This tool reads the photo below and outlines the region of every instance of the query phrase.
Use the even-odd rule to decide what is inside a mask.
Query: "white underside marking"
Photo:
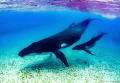
[[[62,42],[61,47],[64,47],[68,44],[64,43],[63,43]]]

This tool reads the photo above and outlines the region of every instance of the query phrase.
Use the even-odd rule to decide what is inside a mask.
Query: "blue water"
[[[91,14],[87,13],[80,12],[64,11],[51,11],[33,12],[26,12],[8,11],[2,11],[4,12],[0,12],[0,49],[4,51],[6,51],[15,45],[17,49],[19,46],[23,45],[23,47],[28,45],[33,42],[37,41],[54,34],[59,32],[63,30],[69,26],[70,24],[74,22],[77,23],[86,19],[91,18],[98,18],[104,20],[102,21],[95,21],[89,24],[90,29],[86,30],[89,32],[84,33],[87,35],[82,39],[86,39],[97,35],[97,33],[106,32],[110,34],[107,36],[110,40],[119,45],[120,43],[120,18],[113,19],[109,19],[105,18],[100,15]],[[90,36],[87,36],[88,35]]]
[[[25,75],[26,77],[24,78],[30,78],[29,74],[34,75],[30,73],[34,71],[36,76],[41,80],[41,76],[43,78],[43,82],[45,78],[46,79],[44,75],[52,75],[47,77],[51,79],[51,76],[56,76],[56,74],[60,76],[58,77],[65,80],[69,80],[69,76],[71,75],[72,80],[74,80],[74,78],[79,77],[79,74],[82,70],[83,78],[87,78],[83,76],[86,74],[87,75],[90,73],[86,71],[85,70],[86,67],[88,70],[90,65],[90,68],[95,67],[93,71],[98,73],[92,73],[93,74],[95,74],[92,79],[94,78],[98,80],[102,78],[103,76],[106,77],[106,75],[111,78],[114,79],[114,78],[118,79],[120,74],[119,73],[120,69],[119,67],[120,59],[119,61],[120,39],[120,19],[119,17],[112,19],[103,17],[102,15],[93,14],[81,12],[71,11],[48,11],[32,12],[22,11],[24,12],[12,11],[1,11],[0,14],[0,68],[1,68],[4,73],[2,73],[2,75],[4,79],[0,78],[4,81],[5,77],[8,77],[5,75],[12,75],[11,74],[11,72],[7,74],[6,73],[7,72],[13,70],[12,74],[17,80],[22,79],[22,81]],[[62,50],[67,58],[69,63],[71,67],[67,69],[62,69],[64,65],[63,66],[62,62],[55,58],[54,54],[52,54],[52,58],[45,58],[45,60],[51,59],[51,63],[47,62],[47,61],[43,63],[47,63],[47,65],[43,65],[40,67],[48,66],[48,68],[41,70],[41,68],[35,67],[36,68],[32,67],[29,68],[32,68],[27,70],[27,66],[29,67],[29,64],[33,63],[36,61],[37,64],[40,63],[41,58],[42,54],[39,59],[38,56],[39,55],[27,57],[29,56],[24,57],[26,58],[20,57],[18,55],[19,51],[26,47],[32,43],[41,40],[57,33],[65,29],[72,23],[77,23],[89,18],[96,18],[101,20],[97,20],[91,21],[85,32],[82,36],[80,40],[74,44],[80,44],[86,42],[91,39],[91,38],[96,36],[103,32],[109,33],[105,35],[94,45],[93,49],[89,49],[96,55],[93,56],[84,52],[85,51],[72,51],[71,48],[65,49]],[[16,82],[16,80],[11,80],[12,79],[8,76],[10,78],[5,78],[10,80],[11,82]],[[19,69],[16,76],[14,69]],[[58,65],[57,68],[52,67],[52,66],[56,65],[54,64]],[[24,70],[24,66],[26,69],[23,73],[20,69]],[[34,80],[32,78],[32,82],[33,81],[36,80],[34,76]],[[64,73],[66,76],[66,78],[63,77]],[[58,61],[58,63],[54,62],[54,60]],[[52,63],[55,65],[50,65]],[[74,76],[76,73],[76,77],[74,77]],[[84,81],[80,79],[79,81]],[[69,74],[66,74],[66,72],[69,73]],[[108,65],[106,68],[106,64]],[[49,66],[51,67],[49,70]],[[61,72],[61,71],[65,71],[65,72]],[[6,70],[4,70],[5,67]],[[113,72],[113,74],[110,73]],[[56,80],[59,81],[59,79]],[[36,74],[39,73],[38,75]],[[23,75],[22,77],[20,76]],[[114,75],[113,77],[111,76]],[[98,76],[97,78],[95,77]]]
[[[83,43],[87,41],[93,37],[103,32],[109,33],[100,40],[102,41],[98,43],[95,45],[101,46],[119,49],[120,47],[120,18],[110,19],[103,17],[100,15],[86,13],[82,12],[68,11],[50,11],[32,12],[27,12],[9,11],[1,11],[0,14],[0,49],[1,53],[7,53],[8,56],[10,52],[11,53],[15,54],[16,57],[19,51],[32,43],[40,40],[55,34],[65,29],[72,23],[77,23],[89,18],[95,18],[103,20],[101,21],[99,20],[93,21],[90,23],[87,29],[78,43],[78,44]]]

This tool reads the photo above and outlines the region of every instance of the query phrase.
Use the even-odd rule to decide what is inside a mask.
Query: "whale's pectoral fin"
[[[87,50],[83,50],[92,55],[94,55],[91,51]]]
[[[57,51],[53,51],[53,52],[56,56],[58,58],[64,63],[66,67],[69,67],[69,65],[65,56],[61,51],[55,50]]]

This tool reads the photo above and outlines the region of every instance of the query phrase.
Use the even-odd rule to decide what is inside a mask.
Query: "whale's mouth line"
[[[40,55],[47,55],[52,53],[52,51],[48,52],[44,52],[40,53],[32,53],[24,55],[17,54],[21,57],[29,56]]]
[[[40,53],[29,53],[31,54],[22,55],[18,54],[20,57],[31,56],[38,55]]]

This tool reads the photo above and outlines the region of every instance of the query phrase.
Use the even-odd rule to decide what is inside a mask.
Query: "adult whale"
[[[98,35],[99,36],[94,37],[88,41],[82,44],[78,45],[77,45],[71,49],[74,50],[83,50],[92,55],[94,55],[91,51],[87,50],[93,47],[97,41],[101,39],[101,38],[104,34],[108,34],[106,33],[102,33]]]
[[[73,44],[79,40],[86,29],[91,20],[95,20],[93,19],[87,19],[77,24],[73,23],[66,29],[54,35],[39,41],[33,43],[19,52],[18,55],[22,57],[31,53],[36,53],[49,52],[53,52],[56,56],[58,58],[64,63],[67,68],[69,65],[65,56],[59,49],[67,47]]]

